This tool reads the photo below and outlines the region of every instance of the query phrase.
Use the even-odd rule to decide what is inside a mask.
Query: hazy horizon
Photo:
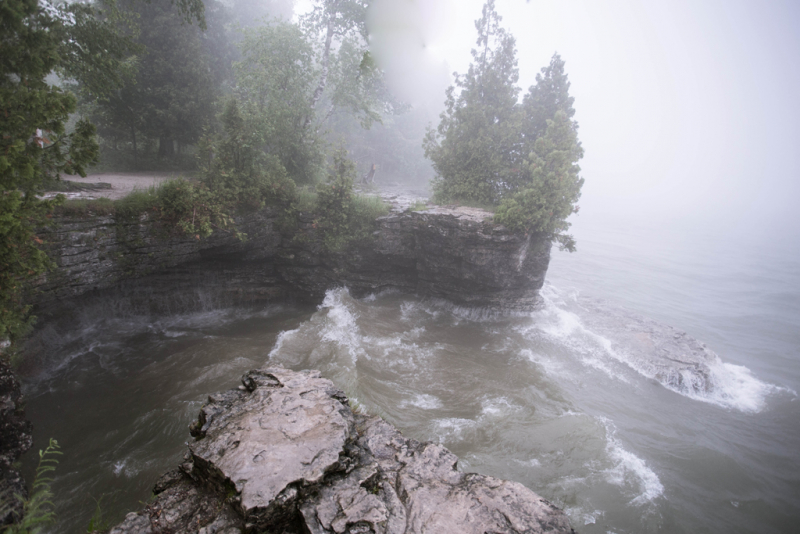
[[[759,239],[795,237],[800,219],[793,204],[799,193],[800,156],[793,149],[800,136],[800,108],[794,98],[800,87],[800,69],[793,58],[800,46],[800,7],[784,1],[760,5],[747,1],[695,3],[684,0],[657,3],[627,0],[598,3],[589,1],[497,0],[496,6],[505,26],[516,38],[522,95],[535,82],[535,76],[555,52],[565,59],[585,156],[581,163],[584,185],[579,219],[601,217],[658,221],[674,226]],[[453,72],[466,72],[475,38],[474,22],[480,15],[483,0],[375,0],[369,15],[371,47],[397,95],[437,114]],[[309,0],[296,1],[296,14],[308,9]]]

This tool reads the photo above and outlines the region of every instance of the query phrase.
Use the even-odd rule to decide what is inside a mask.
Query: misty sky
[[[525,92],[556,50],[566,62],[585,154],[581,164],[586,182],[581,203],[583,217],[610,216],[637,219],[644,216],[687,229],[697,225],[720,233],[744,232],[767,238],[776,227],[796,231],[800,225],[800,209],[794,204],[800,197],[800,106],[797,101],[800,96],[800,3],[788,1],[687,0],[651,1],[625,0],[496,0],[503,26],[516,37],[521,86]],[[406,99],[431,108],[441,104],[451,71],[465,72],[476,36],[473,22],[480,16],[483,0],[377,0],[370,16],[371,46],[397,92]],[[307,9],[307,0],[296,3],[297,13]]]

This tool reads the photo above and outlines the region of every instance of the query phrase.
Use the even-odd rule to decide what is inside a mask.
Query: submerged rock
[[[273,367],[246,373],[242,387],[210,397],[190,431],[197,439],[189,445],[184,464],[158,481],[155,500],[139,512],[129,514],[122,523],[112,529],[112,534],[169,532],[206,533],[260,532],[329,534],[360,533],[387,534],[418,533],[571,533],[569,521],[562,511],[522,485],[482,475],[457,472],[457,458],[443,446],[404,438],[395,428],[379,418],[352,413],[345,395],[316,371],[294,371]]]

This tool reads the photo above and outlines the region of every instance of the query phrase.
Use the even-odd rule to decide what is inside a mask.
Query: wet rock
[[[539,295],[549,265],[551,242],[541,236],[516,234],[489,222],[492,214],[483,210],[459,207],[449,208],[437,207],[425,211],[396,213],[377,219],[372,241],[356,244],[345,251],[334,253],[308,244],[315,242],[313,232],[307,231],[309,241],[285,240],[286,253],[279,262],[279,272],[291,285],[319,300],[329,288],[346,285],[354,296],[358,297],[387,289],[396,289],[439,298],[461,305],[499,310],[529,310],[539,302]]]
[[[15,495],[27,497],[27,490],[23,479],[16,466],[21,455],[32,447],[32,424],[25,419],[19,382],[4,358],[0,356],[0,526],[9,524],[19,519],[22,514],[22,504]]]
[[[178,235],[147,217],[133,220],[104,216],[59,219],[54,227],[42,230],[40,235],[57,268],[40,278],[29,300],[37,305],[36,313],[42,320],[72,315],[83,306],[75,297],[104,295],[119,300],[118,291],[135,306],[152,308],[156,312],[175,313],[176,301],[181,311],[193,311],[190,306],[201,307],[209,297],[229,306],[297,297],[319,301],[328,289],[347,285],[356,297],[389,288],[447,299],[461,305],[499,309],[530,309],[537,301],[549,263],[551,242],[541,236],[516,234],[490,222],[491,213],[475,208],[457,207],[432,207],[424,211],[395,212],[376,220],[372,238],[354,243],[341,251],[326,250],[311,218],[301,213],[297,227],[279,229],[277,211],[270,208],[238,217],[237,228],[248,236],[247,242],[239,241],[232,232],[217,231],[207,239]],[[202,287],[207,296],[198,299],[197,288]]]
[[[195,483],[187,476],[178,470],[167,472],[159,481],[154,490],[156,498],[141,511],[129,513],[121,523],[110,530],[110,534],[150,534],[191,532],[201,534],[232,534],[242,532],[243,523],[241,518],[224,498],[211,490]]]
[[[350,526],[358,526],[376,534],[393,534],[433,532],[451,532],[483,534],[487,532],[520,533],[550,533],[571,532],[568,519],[563,512],[520,484],[477,474],[466,474],[456,471],[457,457],[441,445],[406,439],[395,429],[380,418],[370,418],[358,429],[362,436],[358,441],[367,465],[325,488],[317,498],[308,500],[302,508],[305,525],[312,534],[326,534],[354,532]]]
[[[347,446],[353,435],[354,419],[352,412],[331,393],[335,391],[330,382],[320,378],[318,372],[296,373],[278,368],[248,373],[243,381],[248,391],[235,390],[233,395],[210,398],[200,415],[204,438],[189,445],[193,465],[192,474],[198,479],[212,483],[219,489],[228,489],[237,493],[237,507],[250,526],[256,529],[292,523],[295,515],[294,508],[302,492],[320,484],[327,473],[346,470],[353,462],[347,458]]]
[[[579,304],[588,311],[586,325],[594,332],[614,340],[614,349],[619,358],[633,369],[673,390],[690,395],[707,396],[714,393],[717,387],[714,369],[722,365],[720,358],[702,342],[671,326],[595,299],[582,297]]]
[[[457,458],[441,445],[406,439],[383,419],[353,414],[345,395],[315,371],[296,372],[274,367],[248,372],[243,378],[244,387],[209,397],[192,431],[196,436],[179,471],[168,472],[156,486],[157,499],[140,512],[129,514],[112,534],[163,532],[211,533],[257,532],[329,534],[453,532],[466,533],[572,533],[566,514],[522,485],[477,474],[466,474],[456,471]]]

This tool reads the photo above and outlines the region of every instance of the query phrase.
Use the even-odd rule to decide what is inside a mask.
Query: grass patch
[[[106,198],[98,198],[96,199],[68,199],[61,205],[55,208],[54,214],[62,216],[71,217],[105,216],[116,214],[116,202]]]
[[[159,205],[159,191],[163,184],[153,185],[145,189],[136,189],[121,199],[114,202],[117,214],[126,218],[133,218],[152,210]]]
[[[408,210],[411,211],[423,211],[429,209],[429,207],[427,201],[425,201],[417,200],[413,205],[409,206]]]
[[[390,210],[389,204],[385,203],[379,196],[354,195],[352,203],[353,215],[358,218],[368,219],[372,222],[379,217],[384,216],[389,214]]]

